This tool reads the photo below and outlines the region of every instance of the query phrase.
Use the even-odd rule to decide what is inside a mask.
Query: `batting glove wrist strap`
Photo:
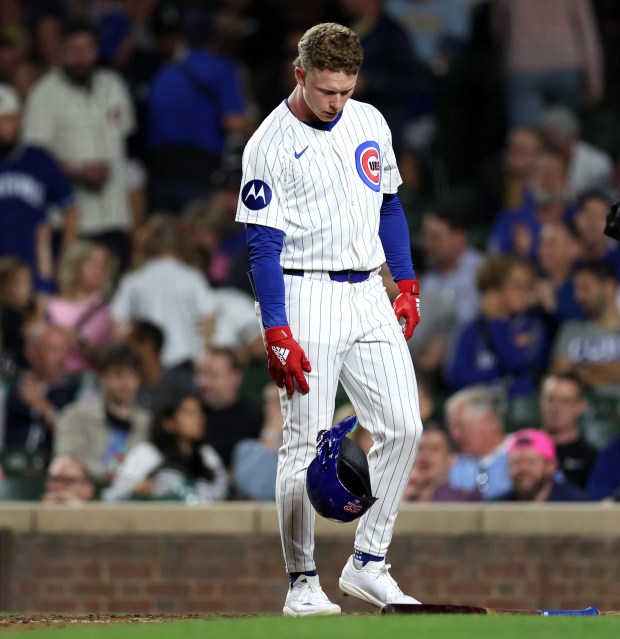
[[[293,337],[289,326],[281,326],[271,328],[265,329],[266,346],[268,361],[268,370],[269,374],[276,384],[281,388],[285,387],[289,396],[293,395],[296,383],[300,391],[305,394],[310,390],[304,373],[311,373],[311,366],[302,348]]]
[[[400,293],[394,301],[393,307],[398,321],[404,320],[403,328],[403,333],[406,340],[410,339],[413,334],[415,328],[420,320],[420,305],[419,284],[418,280],[401,280],[397,282]]]

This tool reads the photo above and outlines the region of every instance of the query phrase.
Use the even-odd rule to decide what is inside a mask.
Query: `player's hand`
[[[289,326],[281,326],[266,329],[265,334],[267,346],[268,364],[268,373],[280,389],[286,387],[289,397],[293,395],[296,382],[300,391],[306,395],[309,391],[309,386],[304,373],[311,373],[311,366],[302,348],[292,336]]]
[[[404,319],[403,332],[405,339],[409,340],[413,334],[415,328],[420,320],[420,306],[419,283],[417,280],[401,280],[397,283],[400,293],[394,301],[393,306],[396,317],[399,322]]]

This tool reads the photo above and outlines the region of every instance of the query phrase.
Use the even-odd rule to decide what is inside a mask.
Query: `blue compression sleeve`
[[[255,293],[260,306],[263,324],[265,328],[288,325],[285,307],[285,292],[283,275],[279,260],[283,248],[284,234],[281,230],[260,225],[247,224],[247,239],[251,269],[254,282]]]
[[[415,273],[412,262],[408,225],[401,202],[397,194],[384,194],[380,214],[379,236],[386,256],[386,260],[394,281],[416,279]]]

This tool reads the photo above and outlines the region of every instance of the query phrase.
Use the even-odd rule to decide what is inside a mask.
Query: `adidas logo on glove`
[[[281,363],[282,365],[286,365],[286,361],[290,353],[289,349],[287,349],[275,346],[270,347],[274,353]]]

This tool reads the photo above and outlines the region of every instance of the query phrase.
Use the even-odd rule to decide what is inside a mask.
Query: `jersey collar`
[[[329,122],[324,122],[320,121],[316,122],[311,122],[299,120],[304,124],[310,127],[318,130],[327,131],[331,131],[338,122],[342,116],[343,110],[338,115],[333,121]],[[288,97],[284,101],[291,114],[295,115],[292,111],[288,101]]]

